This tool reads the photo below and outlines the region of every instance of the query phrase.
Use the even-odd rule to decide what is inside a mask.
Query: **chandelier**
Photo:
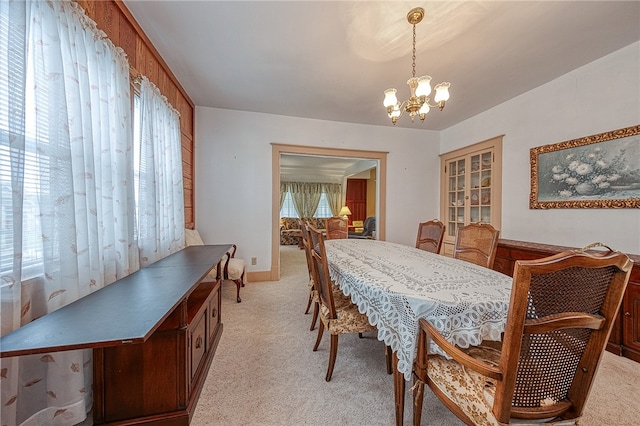
[[[417,114],[422,122],[431,108],[439,108],[439,110],[443,110],[445,103],[449,98],[449,91],[450,83],[446,81],[435,86],[435,94],[434,99],[435,105],[430,104],[431,84],[431,76],[426,75],[416,78],[416,24],[420,23],[424,16],[424,8],[417,7],[408,12],[407,17],[408,22],[413,25],[412,77],[407,81],[410,89],[410,98],[400,104],[396,96],[397,90],[393,88],[388,89],[384,91],[385,97],[383,103],[394,125],[404,112],[408,112],[413,122]]]

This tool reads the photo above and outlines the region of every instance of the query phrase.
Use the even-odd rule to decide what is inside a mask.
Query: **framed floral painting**
[[[530,209],[565,208],[640,208],[640,125],[621,129],[563,142],[530,149],[531,175]]]

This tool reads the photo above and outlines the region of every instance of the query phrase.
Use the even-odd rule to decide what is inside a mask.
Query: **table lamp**
[[[348,215],[350,215],[352,214],[348,206],[343,206],[340,211],[339,214],[345,221],[348,221]]]

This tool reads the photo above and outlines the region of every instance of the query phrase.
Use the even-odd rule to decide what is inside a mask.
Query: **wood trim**
[[[146,46],[152,53],[162,68],[166,73],[179,92],[180,92],[191,107],[195,109],[195,105],[170,69],[166,63],[137,22],[122,0],[107,0],[113,2],[123,14],[128,21],[134,28],[138,37],[142,39]]]
[[[278,280],[280,275],[279,266],[280,262],[279,251],[279,202],[280,180],[280,154],[298,154],[370,159],[378,161],[378,187],[379,194],[377,198],[378,208],[378,218],[376,218],[377,232],[377,238],[383,241],[386,237],[386,197],[387,151],[373,151],[336,148],[330,148],[272,143],[272,251],[270,276],[271,280]]]

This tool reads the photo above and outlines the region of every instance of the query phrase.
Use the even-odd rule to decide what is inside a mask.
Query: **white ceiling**
[[[640,39],[640,1],[467,1],[445,2],[357,1],[169,1],[123,0],[196,105],[345,122],[392,126],[382,106],[383,90],[395,86],[401,101],[409,96],[406,81],[411,73],[411,27],[405,16],[412,7],[421,6],[426,10],[426,17],[417,27],[417,75],[430,74],[434,83],[451,82],[451,98],[443,112],[432,110],[425,123],[411,123],[408,117],[402,117],[397,126],[442,130]],[[554,108],[551,103],[540,108]]]
[[[369,170],[377,166],[377,161],[354,158],[326,157],[320,156],[313,156],[290,154],[282,154],[280,161],[280,173],[281,181],[300,182],[328,182],[342,184],[345,177],[357,177],[361,173]]]

